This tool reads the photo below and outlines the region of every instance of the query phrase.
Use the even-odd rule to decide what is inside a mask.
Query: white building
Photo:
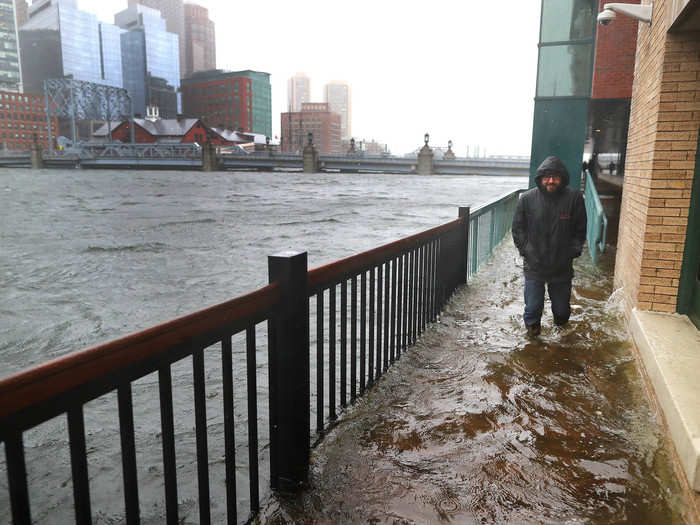
[[[341,81],[332,81],[325,85],[325,102],[328,104],[331,111],[340,115],[341,119],[341,135],[342,139],[347,139],[352,136],[351,125],[351,89],[349,83]]]
[[[304,73],[298,73],[288,80],[288,112],[298,112],[302,110],[302,104],[311,102],[310,78]]]

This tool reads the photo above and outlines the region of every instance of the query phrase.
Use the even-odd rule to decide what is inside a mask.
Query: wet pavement
[[[565,328],[552,327],[551,311],[544,311],[542,336],[529,340],[521,324],[523,278],[517,253],[508,239],[468,286],[456,293],[439,320],[375,387],[343,415],[340,422],[313,452],[309,487],[299,497],[275,497],[256,522],[274,524],[370,523],[374,524],[487,523],[587,524],[592,523],[693,524],[688,498],[674,472],[671,448],[655,407],[650,402],[624,326],[619,303],[612,292],[613,254],[606,253],[598,270],[585,258],[577,262],[572,301],[572,319]]]

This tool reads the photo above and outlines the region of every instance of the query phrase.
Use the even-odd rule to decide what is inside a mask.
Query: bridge
[[[122,144],[84,143],[60,153],[43,151],[42,156],[44,167],[51,168],[118,169],[149,169],[194,170],[203,169],[203,148],[196,144]],[[406,174],[417,173],[418,159],[414,157],[405,157],[354,153],[346,155],[319,155],[318,160],[318,171],[352,173],[387,173]],[[485,158],[461,158],[433,160],[433,174],[441,175],[529,176],[529,159],[522,157]],[[230,148],[220,147],[216,151],[216,170],[303,171],[303,155],[268,151],[249,153],[231,152]],[[30,152],[0,152],[0,167],[32,167]]]

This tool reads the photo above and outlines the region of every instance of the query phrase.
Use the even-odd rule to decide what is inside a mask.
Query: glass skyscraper
[[[29,19],[20,32],[20,42],[24,59],[22,66],[23,75],[27,81],[28,88],[35,92],[41,91],[43,80],[51,78],[64,77],[122,88],[121,44],[119,36],[122,30],[113,25],[99,22],[96,15],[77,9],[76,0],[40,0],[34,2],[29,10]]]
[[[162,117],[175,117],[181,110],[179,90],[180,86],[179,47],[178,35],[167,31],[165,21],[157,10],[138,4],[131,4],[127,9],[115,15],[115,23],[126,32],[121,34],[124,87],[128,89],[132,95],[135,113],[146,114],[146,105],[158,105]]]
[[[128,5],[139,4],[156,10],[160,12],[160,16],[165,20],[167,31],[178,35],[179,53],[179,63],[181,73],[185,71],[185,11],[184,0],[128,0]]]
[[[238,72],[240,76],[251,79],[252,95],[252,100],[248,101],[249,106],[252,102],[253,126],[254,132],[261,133],[269,137],[272,137],[271,94],[270,73],[247,70]]]
[[[20,91],[22,82],[18,41],[16,12],[13,0],[0,0],[0,90],[16,91]]]

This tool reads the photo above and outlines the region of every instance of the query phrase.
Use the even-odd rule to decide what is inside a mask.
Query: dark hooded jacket
[[[536,187],[524,193],[519,200],[512,224],[512,233],[515,244],[524,261],[525,278],[551,282],[570,280],[573,276],[573,258],[580,256],[586,237],[586,225],[587,221],[584,200],[581,192],[567,187],[570,179],[567,169],[561,160],[553,155],[545,159],[537,170],[535,179]],[[542,184],[542,177],[545,172],[555,172],[561,175],[562,181],[558,190],[550,194]]]

